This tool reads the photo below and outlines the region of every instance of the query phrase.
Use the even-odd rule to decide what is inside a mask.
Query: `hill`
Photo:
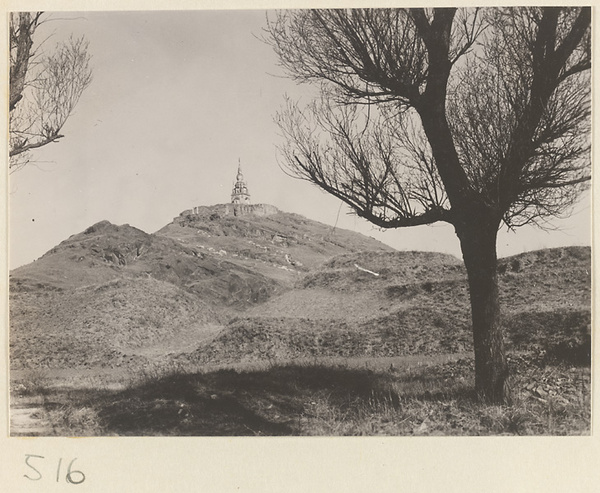
[[[60,243],[35,262],[14,270],[11,274],[11,282],[18,288],[22,286],[68,290],[121,278],[149,277],[175,285],[204,299],[222,305],[241,305],[266,299],[277,287],[277,282],[237,264],[223,259],[218,255],[188,247],[167,237],[149,234],[128,225],[118,226],[102,221]]]
[[[223,206],[204,207],[201,214],[184,214],[155,234],[149,234],[128,225],[119,226],[102,221],[65,240],[34,262],[14,270],[10,276],[11,368],[69,368],[74,367],[136,365],[139,359],[173,350],[192,350],[231,317],[290,289],[302,274],[332,254],[353,252],[361,248],[392,250],[375,240],[347,231],[338,230],[297,215],[276,211],[270,218],[251,214],[241,217],[218,215]]]
[[[260,306],[249,309],[242,317],[234,319],[215,339],[199,346],[193,354],[185,356],[202,362],[245,361],[291,359],[311,355],[357,357],[362,356],[392,356],[422,354],[443,354],[470,351],[472,343],[468,289],[463,265],[453,257],[435,253],[415,252],[367,253],[336,257],[303,277],[294,289],[272,298]],[[581,362],[589,361],[591,316],[590,275],[590,248],[572,247],[530,252],[500,260],[498,270],[507,347],[513,350],[527,350]]]
[[[430,252],[398,252],[368,237],[333,228],[268,206],[259,206],[256,213],[239,213],[223,205],[185,211],[154,235],[127,225],[117,226],[104,220],[60,243],[35,262],[12,271],[10,279],[11,369],[45,368],[125,367],[134,368],[161,358],[194,364],[276,360],[313,356],[376,357],[459,353],[471,350],[469,297],[464,266],[456,257]],[[573,359],[589,358],[590,290],[590,248],[574,247],[530,252],[501,260],[498,267],[502,308],[508,348],[566,355]]]
[[[262,272],[271,277],[280,278],[283,271],[284,279],[295,281],[297,276],[284,275],[291,272],[295,274],[308,272],[334,256],[364,251],[392,252],[394,249],[372,238],[353,232],[326,225],[309,219],[297,214],[281,212],[272,206],[266,206],[266,213],[235,214],[229,210],[228,205],[218,205],[210,207],[198,207],[190,211],[185,211],[163,228],[157,231],[156,235],[177,240],[183,245],[219,255],[223,258]]]

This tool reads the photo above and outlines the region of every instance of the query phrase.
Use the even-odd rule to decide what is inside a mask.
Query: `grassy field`
[[[146,370],[116,386],[114,378],[106,377],[103,384],[93,378],[76,386],[57,385],[40,375],[24,375],[13,383],[14,408],[27,404],[35,409],[33,434],[64,436],[149,436],[362,435],[577,435],[590,433],[590,371],[588,367],[547,361],[529,353],[510,355],[512,402],[505,406],[480,405],[473,393],[473,359],[451,357],[361,358],[345,361],[333,358],[317,358],[300,362],[240,364],[226,368],[195,371],[181,367]]]

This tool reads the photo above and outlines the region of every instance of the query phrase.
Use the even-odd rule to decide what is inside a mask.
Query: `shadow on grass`
[[[202,373],[178,373],[161,377],[154,376],[120,391],[85,389],[55,391],[47,397],[46,406],[56,436],[114,435],[127,436],[203,436],[400,435],[569,434],[589,433],[589,371],[565,367],[539,367],[518,356],[512,362],[518,389],[518,403],[514,406],[488,406],[477,402],[473,387],[473,361],[468,359],[435,365],[382,370],[315,364],[289,364],[251,371],[221,370]]]
[[[299,421],[315,394],[326,395],[332,400],[342,405],[356,398],[368,399],[381,383],[382,376],[365,370],[354,370],[312,366],[277,366],[264,371],[238,372],[231,370],[222,370],[212,373],[185,375],[174,375],[145,384],[113,397],[115,402],[100,410],[100,416],[106,425],[107,431],[122,434],[163,432],[170,435],[290,435],[299,434]]]
[[[262,371],[239,372],[232,370],[221,370],[209,373],[179,374],[156,378],[121,391],[71,390],[55,394],[49,407],[59,409],[64,406],[94,409],[103,435],[139,436],[152,435],[191,436],[296,435],[306,434],[302,429],[307,419],[314,418],[314,404],[325,401],[328,407],[342,413],[350,414],[361,408],[383,403],[393,409],[400,408],[403,399],[410,398],[434,399],[442,395],[438,377],[432,374],[430,383],[425,375],[395,374],[391,372],[375,372],[368,369],[354,369],[316,365],[279,365]],[[61,434],[69,434],[69,423],[64,423],[56,430]],[[453,389],[468,399],[468,390]]]

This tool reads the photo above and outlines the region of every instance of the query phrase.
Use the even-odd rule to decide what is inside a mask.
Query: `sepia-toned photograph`
[[[9,43],[8,139],[9,267],[9,428],[11,437],[401,436],[591,436],[592,272],[591,249],[591,7],[508,7],[141,11],[11,11],[7,16]]]

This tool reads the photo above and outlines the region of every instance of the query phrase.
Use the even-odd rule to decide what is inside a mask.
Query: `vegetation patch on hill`
[[[438,308],[420,311],[410,309],[398,311],[379,319],[355,324],[345,321],[291,318],[237,318],[230,322],[215,338],[200,346],[193,352],[180,356],[183,360],[201,364],[264,361],[287,361],[310,356],[335,357],[383,357],[461,353],[472,349],[472,338],[468,314],[457,310],[452,313]],[[591,341],[589,331],[590,313],[585,311],[537,313],[520,313],[505,321],[506,330],[505,345],[511,351],[530,352],[554,362],[585,366],[590,364]]]
[[[233,320],[209,345],[201,345],[190,357],[203,362],[270,359],[280,360],[318,354],[330,356],[402,356],[416,354],[427,355],[471,351],[472,341],[468,289],[464,268],[451,256],[418,252],[375,253],[367,252],[334,258],[317,271],[307,274],[294,290],[274,298]],[[583,365],[589,364],[591,309],[589,262],[589,249],[574,247],[521,255],[500,260],[499,291],[511,294],[503,299],[505,342],[508,349],[515,351],[531,351],[557,361]],[[518,272],[502,267],[519,264]],[[359,269],[355,265],[377,272],[377,276]]]
[[[14,298],[10,305],[12,324],[10,334],[11,368],[64,368],[113,366],[136,362],[135,358],[131,360],[127,355],[134,348],[153,344],[175,336],[190,327],[196,327],[197,337],[202,340],[202,328],[208,323],[219,319],[220,315],[207,304],[188,293],[170,284],[150,278],[133,280],[119,279],[95,286],[88,286],[66,292],[62,291],[28,292]]]

